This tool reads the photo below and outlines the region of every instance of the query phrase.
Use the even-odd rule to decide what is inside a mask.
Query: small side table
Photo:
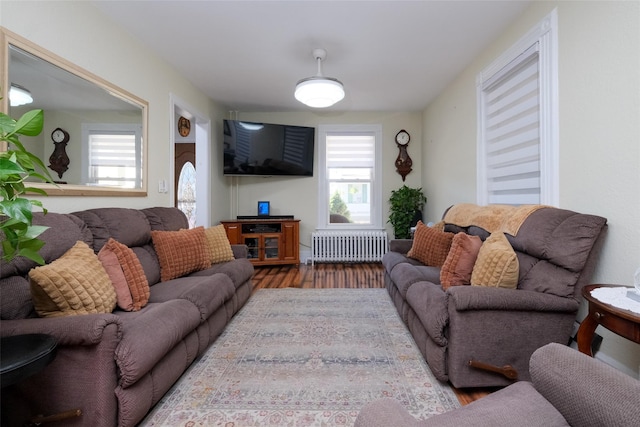
[[[588,301],[589,307],[589,314],[582,322],[577,335],[578,348],[580,352],[592,356],[591,345],[595,329],[600,325],[621,336],[637,343],[640,343],[640,315],[628,310],[618,308],[594,298],[591,294],[592,290],[602,287],[616,287],[613,285],[588,285],[583,288],[582,293],[583,297]]]
[[[26,334],[11,336],[1,338],[0,343],[0,381],[2,388],[17,383],[41,370],[55,358],[57,342],[54,337],[44,334]]]

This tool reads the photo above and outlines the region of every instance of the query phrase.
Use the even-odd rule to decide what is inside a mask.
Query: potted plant
[[[395,238],[400,239],[410,238],[410,229],[413,220],[417,217],[421,218],[421,213],[427,198],[423,193],[421,188],[414,189],[403,185],[400,189],[392,191],[389,199],[390,207],[390,213],[388,222],[393,225]]]
[[[0,113],[0,233],[2,240],[3,259],[9,261],[18,256],[22,256],[44,265],[44,260],[38,252],[44,244],[38,237],[47,227],[32,225],[32,216],[34,206],[38,206],[46,213],[41,202],[37,200],[28,199],[23,196],[28,193],[47,194],[44,190],[28,186],[27,179],[33,178],[46,182],[53,181],[43,162],[36,156],[25,149],[19,139],[19,135],[30,136],[36,136],[42,131],[44,118],[43,110],[32,110],[21,116],[17,121],[4,113]]]

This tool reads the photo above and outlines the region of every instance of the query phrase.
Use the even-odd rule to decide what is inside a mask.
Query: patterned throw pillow
[[[444,263],[449,252],[454,234],[453,233],[445,232],[426,226],[422,221],[418,221],[414,235],[412,247],[407,254],[408,257],[416,259],[426,265],[430,266],[441,267]]]
[[[211,266],[210,257],[210,251],[207,244],[204,228],[202,226],[195,228],[176,231],[151,231],[152,240],[158,257],[161,269],[161,280],[164,281],[179,277],[192,272],[202,270]]]
[[[31,293],[36,311],[41,317],[56,317],[74,315],[112,312],[116,305],[116,294],[109,277],[95,253],[86,243],[79,241],[59,258],[47,265],[33,268],[29,273]]]
[[[213,264],[230,261],[234,259],[234,255],[223,224],[220,225],[211,227],[205,229],[205,233],[208,245],[211,252],[211,264]]]
[[[451,286],[468,285],[471,283],[471,276],[479,252],[482,245],[482,240],[477,236],[469,235],[463,232],[458,232],[453,238],[451,248],[443,265],[440,272],[440,281],[444,291]]]
[[[150,294],[150,288],[145,273],[139,260],[133,251],[125,245],[118,242],[114,239],[110,238],[100,251],[98,256],[111,280],[115,289],[117,297],[117,303],[120,308],[126,311],[138,311],[147,304]]]
[[[503,232],[493,232],[485,241],[480,249],[471,277],[471,285],[476,286],[499,287],[514,289],[517,287],[519,275],[519,262],[516,254]]]

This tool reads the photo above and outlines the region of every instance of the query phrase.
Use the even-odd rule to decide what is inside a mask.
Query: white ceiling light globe
[[[338,80],[324,77],[311,77],[298,82],[294,95],[297,100],[310,107],[315,108],[324,108],[329,107],[340,101],[344,98],[345,94],[342,84]]]

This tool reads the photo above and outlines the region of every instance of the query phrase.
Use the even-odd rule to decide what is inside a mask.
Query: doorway
[[[195,227],[197,209],[196,204],[197,200],[196,195],[197,182],[196,171],[196,143],[175,143],[174,184],[174,206],[179,208],[188,217],[190,228]]]
[[[210,120],[177,97],[171,94],[170,99],[172,115],[171,135],[173,164],[171,169],[172,181],[171,189],[173,193],[171,196],[172,204],[182,210],[189,219],[190,227],[201,226],[209,227],[211,222],[210,212]],[[188,121],[189,132],[184,132],[186,121]]]

